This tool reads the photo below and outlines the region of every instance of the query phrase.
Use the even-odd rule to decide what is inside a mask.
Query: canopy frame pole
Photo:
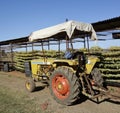
[[[87,34],[87,45],[88,55],[90,53],[89,48],[89,36]]]
[[[86,47],[86,42],[85,37],[83,43],[84,41],[84,50]]]
[[[26,45],[26,54],[28,52],[27,47],[27,42]]]
[[[42,50],[44,62],[45,62],[45,53],[43,45],[43,42],[41,41]]]
[[[11,51],[11,55],[12,67],[12,69],[14,65],[13,62],[14,64],[14,60],[13,56],[14,58],[13,51],[13,44],[11,42],[10,47]]]
[[[48,40],[48,50],[50,50],[50,44]]]
[[[72,39],[70,39],[70,41],[72,52],[73,50],[73,46]]]
[[[60,49],[61,51],[60,46],[60,40],[58,40],[58,54],[60,59]]]
[[[34,51],[34,43],[32,41],[32,51]]]
[[[66,50],[70,49],[69,48],[69,40],[67,34],[66,36]]]

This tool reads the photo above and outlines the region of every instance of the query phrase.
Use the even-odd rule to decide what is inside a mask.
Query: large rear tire
[[[52,95],[57,102],[61,104],[67,105],[71,105],[73,104],[78,100],[80,92],[80,85],[78,77],[77,77],[71,68],[63,66],[59,67],[53,72],[53,73],[50,78],[50,90]]]
[[[91,73],[93,79],[95,83],[98,87],[103,87],[103,78],[101,72],[96,68],[94,68]]]

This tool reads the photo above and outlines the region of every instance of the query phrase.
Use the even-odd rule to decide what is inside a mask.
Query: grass
[[[47,113],[47,111],[42,111],[40,107],[41,106],[36,105],[34,101],[36,100],[33,99],[28,99],[30,98],[26,95],[19,92],[14,92],[9,89],[5,87],[3,88],[4,87],[0,87],[0,113]]]

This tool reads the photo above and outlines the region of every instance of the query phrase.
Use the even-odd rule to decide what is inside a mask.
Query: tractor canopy
[[[30,36],[29,37],[29,41],[35,41],[39,40],[48,39],[52,38],[62,40],[66,39],[66,35],[69,39],[81,37],[84,38],[83,34],[84,35],[85,34],[89,34],[91,35],[91,39],[95,40],[97,39],[96,32],[94,30],[92,25],[88,23],[79,22],[75,21],[69,21],[53,26],[47,28],[32,32]]]

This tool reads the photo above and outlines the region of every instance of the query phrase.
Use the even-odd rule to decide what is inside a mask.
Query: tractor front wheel
[[[36,86],[34,80],[31,78],[27,78],[26,83],[25,81],[25,86],[27,90],[27,91],[31,92],[35,91]]]
[[[80,92],[80,85],[78,77],[77,77],[71,68],[63,66],[59,67],[53,72],[53,73],[50,78],[50,90],[52,95],[57,102],[61,104],[67,105],[71,105],[78,99]]]

